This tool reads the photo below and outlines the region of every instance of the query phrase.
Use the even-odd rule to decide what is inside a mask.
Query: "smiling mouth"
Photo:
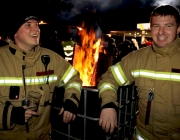
[[[38,35],[31,35],[32,38],[38,38]]]
[[[157,38],[159,39],[157,40],[161,41],[165,41],[167,37],[162,36]]]

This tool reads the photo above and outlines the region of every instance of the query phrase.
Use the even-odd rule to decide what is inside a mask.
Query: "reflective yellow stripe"
[[[118,63],[114,65],[110,67],[110,68],[115,79],[120,86],[127,85],[131,84],[130,83],[127,79],[119,63]]]
[[[73,66],[69,66],[69,67],[65,73],[64,74],[60,81],[59,85],[62,86],[66,84],[73,76],[77,74],[77,72]]]
[[[77,89],[80,93],[82,89],[82,88],[81,84],[74,82],[70,84],[64,89],[73,88]]]
[[[7,86],[12,85],[16,86],[15,85],[19,86],[23,86],[23,82],[22,77],[0,77],[0,86]],[[26,77],[26,80],[25,78],[26,85],[33,85],[42,84],[46,83],[47,77],[48,76],[40,76],[36,77]],[[57,81],[57,75],[49,75],[49,83],[51,83]]]
[[[103,84],[99,86],[98,90],[99,92],[99,97],[101,93],[106,90],[113,90],[115,93],[116,91],[115,87],[111,84],[109,83],[103,83]]]
[[[141,134],[137,128],[135,130],[135,135],[138,140],[149,140],[146,138]]]
[[[179,73],[169,72],[160,72],[147,70],[141,69],[139,70],[134,70],[132,71],[132,75],[136,78],[141,77],[153,79],[159,80],[174,81],[180,82],[180,75]]]
[[[13,83],[22,84],[23,80],[22,82],[22,78],[20,79],[2,79],[0,80],[0,84],[9,84]]]

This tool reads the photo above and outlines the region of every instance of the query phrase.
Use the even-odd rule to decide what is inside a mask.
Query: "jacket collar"
[[[25,51],[20,48],[14,44],[15,43],[11,40],[10,39],[9,48],[10,52],[15,56],[22,65],[26,65],[26,67],[30,67],[34,65],[35,63],[39,58],[41,53],[40,52],[40,46],[35,47],[34,51],[32,52]]]
[[[153,48],[153,49],[155,52],[164,56],[169,55],[170,56],[177,52],[177,51],[180,47],[180,40],[178,36],[172,43],[162,48],[158,48],[154,43],[154,41],[152,46]]]

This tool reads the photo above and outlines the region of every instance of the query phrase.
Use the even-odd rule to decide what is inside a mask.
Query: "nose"
[[[39,26],[36,24],[35,23],[32,27],[32,30],[38,31],[39,33],[40,29]]]
[[[159,29],[159,34],[163,34],[164,33],[164,29],[165,28],[161,27]]]
[[[38,25],[37,27],[36,25],[35,30],[40,31],[40,29]]]

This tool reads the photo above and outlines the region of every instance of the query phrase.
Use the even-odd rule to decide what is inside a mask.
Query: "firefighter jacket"
[[[170,140],[168,139],[176,140],[180,140],[180,39],[178,38],[169,45],[162,48],[158,48],[155,44],[131,53],[124,57],[122,61],[110,67],[104,75],[102,75],[102,79],[98,85],[99,95],[102,100],[102,106],[108,103],[112,102],[118,106],[117,99],[117,94],[116,92],[119,86],[129,85],[134,82],[137,87],[138,96],[139,98],[138,102],[139,112],[137,119],[137,128],[142,135],[150,140]],[[145,124],[146,113],[148,98],[150,92],[154,94],[154,96],[151,102],[151,106],[149,120],[148,124]]]
[[[1,66],[0,71],[0,139],[23,140],[37,140],[44,140],[48,139],[48,135],[51,128],[49,121],[50,116],[50,112],[53,92],[55,87],[63,86],[65,90],[65,93],[58,93],[60,94],[64,94],[64,100],[69,99],[75,103],[78,108],[78,100],[80,100],[81,86],[82,82],[79,77],[79,73],[74,69],[72,65],[61,57],[61,56],[50,50],[39,46],[35,47],[33,52],[26,52],[18,47],[11,41],[10,44],[0,48],[0,62]],[[29,131],[27,134],[25,125],[11,124],[10,120],[12,108],[22,106],[22,101],[28,98],[30,91],[41,95],[39,103],[38,112],[39,116],[33,116],[28,120],[29,127]],[[42,63],[44,54],[45,56],[50,55],[50,61],[46,64]],[[13,87],[19,87],[19,91],[13,91],[13,93],[16,92],[14,96],[10,95],[11,91],[9,90]]]

